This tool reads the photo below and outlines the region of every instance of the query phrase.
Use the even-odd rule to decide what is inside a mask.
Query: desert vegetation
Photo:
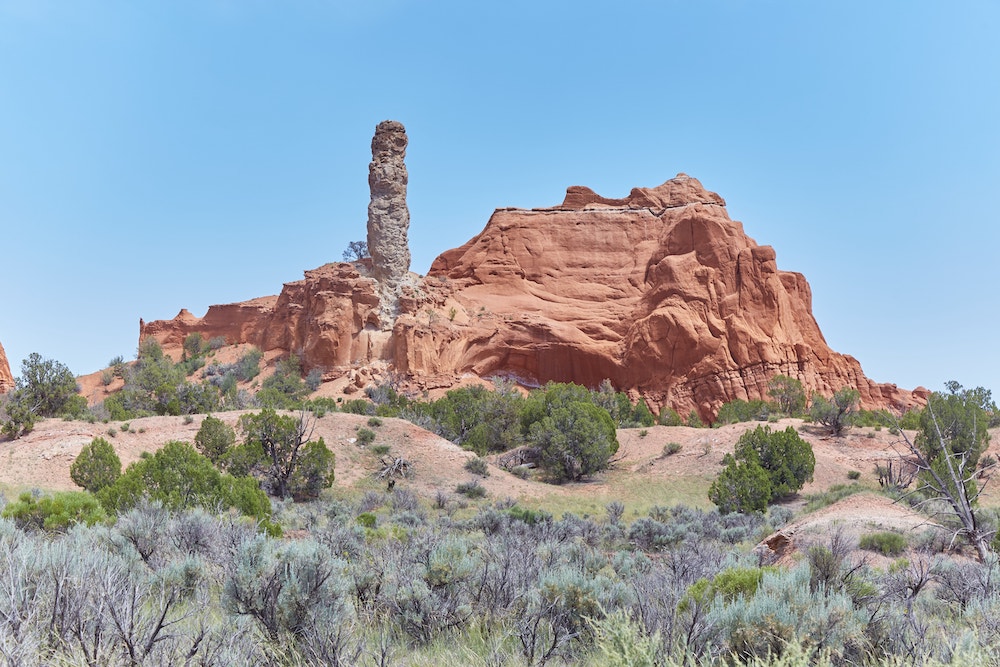
[[[601,514],[574,509],[555,516],[543,503],[529,505],[485,488],[505,467],[573,488],[614,465],[620,428],[634,428],[640,440],[659,422],[680,423],[675,411],[655,415],[606,384],[596,389],[554,383],[523,395],[508,384],[454,390],[435,401],[414,401],[386,385],[352,401],[311,400],[297,360],[284,359],[262,399],[244,395],[241,416],[203,418],[192,443],[170,440],[123,470],[113,443],[132,434],[142,414],[207,412],[204,401],[222,408],[240,392],[218,377],[256,376],[254,354],[228,368],[190,360],[209,356],[211,345],[194,339],[185,344],[185,359],[175,364],[151,347],[121,371],[125,396],[76,417],[94,420],[121,408],[113,422],[117,438],[97,436],[79,452],[69,472],[81,491],[27,491],[4,501],[0,526],[0,652],[8,664],[129,665],[177,664],[346,665],[364,664],[587,665],[811,664],[846,665],[996,664],[1000,608],[997,513],[978,502],[995,460],[987,460],[988,428],[998,414],[988,391],[951,384],[921,411],[899,416],[861,411],[847,399],[843,427],[885,428],[899,434],[900,458],[915,467],[913,475],[880,491],[926,514],[922,530],[829,530],[805,534],[785,557],[758,545],[792,520],[877,488],[854,481],[789,505],[814,473],[816,458],[796,428],[761,423],[792,412],[807,417],[809,408],[792,382],[775,382],[774,402],[744,401],[722,408],[716,421],[746,425],[708,493],[716,509],[655,505],[639,514],[615,500]],[[385,438],[390,417],[403,417],[479,454],[462,465],[466,480],[426,498],[403,485],[387,489],[378,460],[404,469],[406,443]],[[333,454],[313,432],[314,420],[335,411],[359,413],[353,446],[364,453],[371,473],[352,488],[333,485]],[[667,439],[655,459],[709,455]],[[7,405],[44,386],[60,392],[66,382],[23,381]],[[833,434],[833,426],[817,418],[799,427]],[[44,413],[73,418],[63,404]]]

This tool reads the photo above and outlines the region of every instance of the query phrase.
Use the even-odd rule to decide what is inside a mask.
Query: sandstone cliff
[[[436,258],[426,278],[410,275],[403,281],[395,321],[386,323],[370,262],[331,264],[306,273],[303,281],[286,284],[280,296],[211,308],[201,320],[183,311],[173,320],[141,324],[140,338],[152,336],[176,350],[189,332],[300,354],[307,369],[321,367],[327,380],[351,374],[356,385],[379,380],[388,368],[411,390],[452,387],[466,376],[507,376],[529,386],[551,381],[571,381],[594,387],[604,379],[657,407],[667,404],[683,414],[694,408],[706,419],[725,401],[763,397],[768,380],[779,372],[800,379],[808,390],[829,394],[846,385],[859,389],[864,407],[906,406],[921,402],[922,396],[868,380],[856,359],[831,351],[812,315],[810,287],[801,274],[778,270],[774,249],[756,244],[726,212],[724,199],[682,173],[657,188],[635,188],[626,199],[607,199],[584,187],[570,187],[562,204],[548,209],[497,209],[480,235]]]
[[[6,354],[1,343],[0,345],[0,393],[4,393],[14,388],[14,381]]]

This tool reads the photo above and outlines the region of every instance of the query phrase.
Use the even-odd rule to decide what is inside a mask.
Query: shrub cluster
[[[723,461],[726,467],[710,487],[709,498],[724,512],[748,512],[763,511],[769,503],[785,497],[802,488],[805,482],[811,480],[815,464],[815,457],[809,444],[791,427],[781,431],[773,431],[767,426],[759,426],[754,429],[746,431],[739,439],[732,455],[727,454]]]
[[[169,508],[161,501],[142,501],[120,513],[114,525],[107,523],[87,492],[48,498],[27,494],[7,507],[0,522],[0,552],[5,572],[0,617],[5,659],[29,667],[46,664],[197,664],[201,665],[510,664],[678,665],[683,664],[884,665],[886,655],[908,655],[908,665],[938,660],[956,664],[992,664],[999,656],[992,629],[1000,625],[1000,584],[994,567],[920,556],[877,570],[849,556],[855,545],[840,536],[809,546],[802,564],[789,568],[764,567],[744,549],[770,529],[759,515],[725,515],[682,507],[656,508],[630,525],[566,515],[560,518],[506,503],[483,507],[473,516],[459,521],[446,509],[430,510],[405,492],[315,506],[282,505],[274,518],[289,528],[309,527],[307,535],[295,540],[272,539],[234,514]]]

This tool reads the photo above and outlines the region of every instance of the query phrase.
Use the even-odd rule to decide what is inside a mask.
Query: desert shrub
[[[898,422],[898,427],[903,429],[912,430],[916,430],[920,428],[920,417],[922,410],[916,409],[911,409],[904,413]]]
[[[788,523],[794,515],[794,511],[790,508],[778,505],[774,505],[769,508],[768,513],[768,521],[772,527],[779,528]]]
[[[736,399],[721,405],[715,421],[715,425],[721,425],[755,421],[767,421],[773,407],[770,403],[760,400],[747,401],[740,399]]]
[[[341,615],[346,613],[343,597],[347,586],[341,583],[339,573],[346,569],[346,564],[315,542],[298,541],[280,542],[257,536],[238,546],[234,557],[233,568],[226,579],[222,593],[222,603],[230,614],[252,618],[271,641],[277,641],[281,635],[300,636],[321,617],[326,622],[336,622]]]
[[[488,465],[486,460],[478,457],[467,459],[463,467],[467,471],[485,478],[489,476],[489,472]]]
[[[674,523],[666,523],[647,517],[639,517],[630,525],[627,537],[630,543],[645,551],[657,551],[670,548],[679,544],[689,537],[690,533],[687,526]]]
[[[262,407],[274,409],[296,409],[309,392],[308,388],[302,378],[300,360],[295,354],[276,362],[274,374],[264,380],[257,395],[258,400]]]
[[[374,431],[366,428],[360,428],[357,432],[357,444],[360,446],[366,446],[372,443],[375,439],[376,435]]]
[[[705,425],[700,416],[696,410],[692,409],[689,414],[686,420],[685,425],[692,428],[704,428]]]
[[[487,494],[486,488],[482,486],[478,480],[473,480],[471,481],[458,484],[456,488],[456,492],[471,499],[479,499],[485,497]]]
[[[478,385],[448,391],[445,396],[426,406],[425,413],[432,421],[432,430],[443,437],[480,455],[508,450],[522,444],[522,430],[520,414],[524,401],[509,383],[497,382],[493,390]]]
[[[829,428],[832,434],[836,436],[840,435],[855,422],[858,402],[860,395],[857,389],[845,387],[835,392],[830,400],[818,394],[814,394],[810,411],[810,417],[815,421]]]
[[[341,411],[347,413],[363,415],[374,415],[376,411],[376,407],[374,403],[364,399],[350,399],[352,400],[344,401],[341,407]]]
[[[200,453],[206,457],[214,464],[219,464],[234,445],[236,441],[236,434],[234,429],[218,418],[208,415],[202,422],[195,438],[195,446]]]
[[[689,587],[679,605],[679,610],[684,611],[694,604],[704,605],[720,597],[725,602],[732,602],[741,597],[748,598],[755,594],[767,571],[774,571],[774,568],[752,568],[736,567],[722,570],[710,579],[706,578],[700,579]]]
[[[30,492],[22,493],[16,502],[8,504],[3,510],[2,517],[12,519],[20,528],[53,531],[64,531],[73,524],[80,523],[91,525],[106,520],[107,516],[96,498],[91,493],[76,491],[68,491],[36,497]]]
[[[907,539],[901,534],[889,531],[879,531],[881,532],[869,533],[862,535],[859,541],[859,548],[864,550],[877,552],[887,556],[894,556],[902,554],[907,549]]]
[[[374,456],[379,457],[387,455],[391,452],[391,446],[387,444],[382,444],[378,445],[374,445],[370,447],[370,451]]]
[[[102,438],[98,437],[84,447],[74,461],[70,469],[70,476],[77,485],[88,491],[95,493],[114,483],[121,474],[122,464],[112,445]]]
[[[375,428],[379,427],[383,425],[383,420],[378,417],[371,417],[367,422],[368,426]]]
[[[672,441],[664,445],[662,452],[662,456],[665,457],[671,456],[681,451],[682,447],[680,443]]]
[[[386,501],[386,496],[382,493],[375,491],[366,491],[358,503],[358,508],[360,512],[370,512],[383,506]]]
[[[416,512],[420,510],[420,504],[419,497],[413,492],[407,489],[402,489],[398,488],[393,490],[391,497],[391,507],[394,512]]]
[[[512,520],[521,522],[532,526],[544,522],[550,522],[554,519],[551,514],[543,510],[535,510],[515,505],[505,511]]]
[[[591,399],[594,404],[606,410],[609,414],[617,428],[647,427],[656,424],[656,418],[649,409],[644,399],[640,399],[634,406],[626,393],[622,392],[616,392],[609,379],[604,379],[597,390],[591,393]]]
[[[847,474],[848,479],[853,480],[857,480],[859,479],[861,475],[860,471],[856,470],[850,470]]]
[[[738,441],[733,455],[726,455],[723,463],[727,466],[710,487],[709,498],[720,507],[720,512],[744,512],[762,511],[769,503],[789,495],[802,488],[806,481],[811,480],[815,464],[815,458],[810,445],[805,441],[790,427],[782,431],[772,432],[769,426],[760,426],[743,434]]]
[[[734,512],[763,512],[772,496],[771,480],[767,472],[756,461],[738,462],[728,453],[724,459],[726,467],[712,483],[709,490],[709,499],[717,505],[721,513]]]
[[[322,370],[318,368],[312,368],[306,376],[305,381],[306,387],[311,391],[315,391],[321,387],[323,375]]]
[[[779,412],[791,416],[797,416],[804,411],[806,403],[806,395],[801,381],[779,374],[774,377],[768,384],[768,395],[776,401]]]
[[[335,456],[326,446],[322,437],[317,441],[311,441],[304,444],[299,455],[288,484],[289,490],[296,501],[312,500],[319,497],[322,490],[331,486],[334,480]]]
[[[262,351],[254,347],[245,352],[237,361],[231,364],[211,364],[206,367],[203,374],[210,384],[217,386],[225,395],[234,392],[238,382],[248,382],[257,376],[260,372],[260,362],[263,357]]]
[[[234,508],[244,515],[265,521],[271,516],[270,502],[255,480],[246,477],[237,478],[221,473],[203,456],[187,443],[171,441],[156,452],[134,463],[112,484],[102,489],[97,495],[101,503],[109,512],[120,513],[135,506],[143,499],[157,501],[170,510],[199,507],[213,510],[217,508]]]
[[[318,419],[324,417],[328,412],[337,413],[337,403],[335,399],[328,397],[318,397],[313,399],[308,400],[303,403],[303,409],[309,411]]]
[[[15,386],[5,399],[4,408],[6,419],[0,426],[0,431],[9,438],[14,439],[32,430],[38,417],[50,417],[64,414],[79,415],[86,410],[86,399],[83,400],[82,409],[79,401],[70,401],[76,395],[77,385],[75,377],[65,365],[55,360],[43,359],[39,353],[33,353],[22,361],[21,373],[15,380]]]
[[[643,625],[635,620],[624,609],[617,609],[598,620],[588,619],[595,638],[595,645],[599,659],[599,664],[609,667],[654,667],[661,664],[660,657],[660,636],[657,631],[651,635],[647,634]]]
[[[619,448],[614,424],[607,411],[594,404],[588,391],[576,385],[549,383],[543,389],[532,392],[521,411],[521,419],[527,433],[527,442],[538,450],[540,466],[550,479],[557,482],[578,480],[607,468],[610,460]]]
[[[315,483],[327,488],[332,485],[334,472],[334,457],[321,438],[317,441],[310,441],[315,423],[306,411],[296,417],[277,414],[273,409],[265,409],[258,413],[241,415],[238,426],[244,437],[244,443],[233,449],[223,462],[223,466],[235,474],[250,474],[259,479],[261,486],[269,495],[281,498],[309,499],[318,495]]]
[[[668,407],[663,407],[659,413],[658,422],[660,425],[669,426],[683,426],[683,419],[676,411]]]
[[[728,598],[728,603],[714,606],[709,614],[708,622],[719,629],[718,640],[722,651],[744,659],[767,659],[769,664],[782,656],[792,646],[802,646],[809,652],[821,649],[837,657],[852,655],[865,643],[863,614],[855,610],[851,598],[845,594],[829,591],[812,592],[810,585],[810,568],[804,564],[790,571],[772,570],[763,573],[752,592],[741,590],[739,595]]]

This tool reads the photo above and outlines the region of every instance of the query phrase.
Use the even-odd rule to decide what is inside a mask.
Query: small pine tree
[[[234,445],[236,440],[236,435],[234,429],[218,418],[209,415],[202,422],[198,432],[195,437],[195,445],[199,452],[215,464],[218,464]]]
[[[845,387],[836,392],[830,400],[818,394],[814,395],[810,415],[813,420],[830,428],[832,435],[839,436],[855,422],[860,394],[856,389]]]
[[[806,395],[801,381],[784,375],[778,374],[768,384],[768,395],[775,400],[781,413],[791,416],[795,416],[800,414],[804,411],[806,402]]]
[[[122,464],[112,445],[102,437],[97,437],[89,444],[84,447],[71,466],[70,473],[74,483],[88,491],[95,493],[115,482],[121,474]]]
[[[709,498],[718,506],[721,512],[735,511],[744,513],[763,511],[769,503],[789,495],[802,488],[805,482],[812,479],[816,461],[811,446],[790,427],[783,431],[773,432],[766,426],[760,426],[755,429],[746,431],[737,442],[733,455],[727,455],[724,460],[726,467],[710,487]]]

